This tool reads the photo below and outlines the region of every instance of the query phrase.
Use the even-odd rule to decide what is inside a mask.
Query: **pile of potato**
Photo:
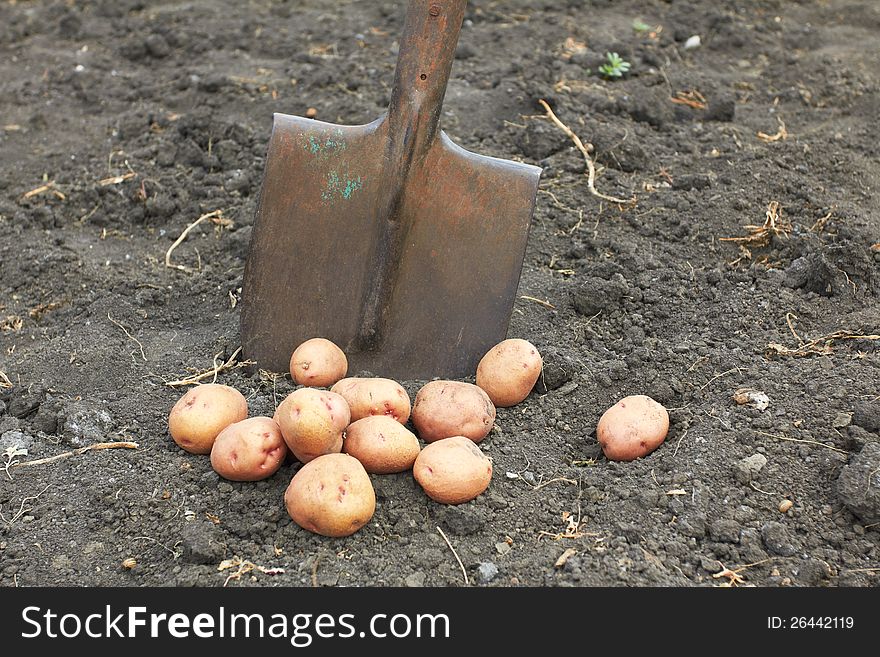
[[[536,347],[524,339],[507,339],[490,349],[478,364],[475,384],[446,380],[430,381],[419,390],[412,405],[405,389],[392,379],[347,377],[348,363],[344,352],[328,339],[314,338],[297,347],[290,360],[290,375],[299,386],[278,405],[273,417],[248,417],[247,401],[240,392],[226,385],[202,384],[191,389],[171,408],[168,431],[180,447],[194,454],[210,454],[212,466],[220,476],[235,481],[259,481],[276,473],[289,454],[303,464],[290,483],[283,498],[290,517],[302,528],[325,536],[338,537],[350,535],[368,523],[375,510],[376,499],[370,476],[410,471],[431,500],[445,504],[460,504],[474,499],[486,490],[492,478],[492,462],[476,444],[487,436],[495,422],[496,408],[517,405],[529,395],[542,371],[543,361]],[[597,436],[608,459],[630,460],[651,452],[662,442],[668,429],[668,416],[664,408],[647,397],[628,397],[607,411],[599,422]],[[408,420],[416,432],[407,429]]]

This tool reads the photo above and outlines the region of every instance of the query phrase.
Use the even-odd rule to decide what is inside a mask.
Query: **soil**
[[[403,9],[399,2],[145,2],[137,0],[5,2],[0,8],[0,369],[12,384],[0,390],[0,447],[2,463],[46,458],[103,441],[130,440],[140,447],[86,452],[45,464],[0,471],[0,585],[223,585],[232,570],[218,571],[221,560],[238,557],[282,574],[251,572],[229,586],[460,586],[463,573],[437,528],[443,529],[475,584],[490,586],[718,586],[877,586],[880,569],[880,315],[878,300],[880,148],[873,130],[880,121],[880,6],[871,0],[631,0],[471,0],[445,103],[442,125],[457,143],[476,152],[538,164],[545,169],[509,336],[530,339],[545,355],[545,376],[525,403],[498,411],[497,426],[481,446],[495,462],[492,486],[475,501],[455,507],[431,503],[408,474],[372,477],[379,502],[372,522],[350,538],[327,540],[291,523],[281,501],[295,463],[260,483],[231,483],[218,478],[207,459],[180,451],[167,435],[167,413],[182,391],[164,383],[231,357],[238,346],[241,283],[273,111],[351,124],[371,121],[387,108]],[[646,457],[626,464],[606,461],[595,439],[596,422],[606,408],[628,394],[648,394],[668,407],[672,426],[664,445]],[[252,414],[268,414],[293,386],[290,379],[239,366],[217,377],[246,394]],[[601,193],[638,199],[634,205],[611,204],[589,193],[581,152],[542,114],[541,98],[594,149]],[[764,224],[770,203],[778,203],[776,230],[763,245],[722,241]],[[165,266],[166,251],[191,222],[216,209],[233,225],[202,221],[173,252],[174,269]],[[617,52],[633,66],[620,80],[597,75],[606,52]],[[742,387],[765,393],[770,404],[738,404],[732,397]],[[406,381],[411,397],[423,382]]]

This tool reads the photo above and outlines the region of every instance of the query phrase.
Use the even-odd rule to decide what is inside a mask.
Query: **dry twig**
[[[114,442],[107,442],[97,443],[63,453],[51,457],[29,461],[22,462],[12,465],[13,468],[27,467],[47,464],[91,451],[125,448],[126,449],[136,449],[139,447],[138,443],[125,441],[118,441]]]
[[[698,90],[690,90],[688,91],[678,91],[674,96],[670,98],[671,102],[678,104],[682,104],[697,110],[705,110],[708,106],[708,101]]]
[[[770,561],[772,557],[752,563],[744,565],[734,569],[727,568],[722,562],[718,562],[722,569],[717,573],[713,574],[713,578],[718,579],[722,577],[728,578],[728,581],[718,585],[721,587],[735,587],[744,584],[745,581],[739,573],[751,567]]]
[[[821,442],[807,439],[798,439],[764,432],[760,431],[756,431],[757,434],[768,437],[774,438],[780,440],[805,444],[810,444],[822,447],[844,454],[848,454],[848,451]]]
[[[229,575],[226,579],[223,586],[226,587],[231,580],[237,580],[247,573],[256,570],[264,574],[271,575],[283,574],[286,571],[282,568],[268,568],[255,564],[248,560],[243,560],[237,556],[232,557],[234,558],[223,560],[218,567],[218,571],[226,570],[233,567],[237,568],[236,572]]]
[[[806,342],[801,339],[801,344],[797,348],[792,349],[778,343],[769,343],[766,348],[766,357],[780,356],[803,357],[814,355],[831,355],[833,351],[833,341],[838,340],[850,339],[873,340],[880,340],[880,334],[862,334],[847,330],[839,330],[834,332]],[[795,334],[796,337],[801,338]]]
[[[55,189],[55,181],[51,181],[42,185],[23,194],[22,199],[29,199],[35,196],[51,191],[54,196],[63,201],[67,198],[63,193]]]
[[[533,302],[543,306],[549,309],[557,309],[554,305],[549,302],[532,296],[523,295],[518,298],[525,300]]]
[[[202,215],[195,221],[188,226],[184,230],[175,242],[168,249],[165,256],[165,267],[177,269],[188,273],[193,271],[192,269],[183,265],[176,265],[171,262],[171,254],[186,238],[193,229],[204,220],[209,220],[216,225],[221,226],[228,226],[232,223],[230,220],[223,218],[223,211],[219,209]]]
[[[736,243],[742,246],[761,247],[767,246],[773,236],[784,237],[791,233],[792,227],[789,221],[782,218],[780,205],[778,201],[771,201],[765,214],[765,222],[761,225],[744,225],[748,235],[737,237],[729,237],[719,238],[719,241],[727,241]]]
[[[588,187],[591,193],[597,197],[617,204],[626,205],[634,204],[636,200],[635,195],[629,199],[623,199],[607,195],[598,191],[595,186],[596,171],[594,162],[590,154],[593,145],[586,146],[577,135],[556,116],[546,101],[539,99],[538,101],[544,109],[548,118],[561,130],[569,137],[582,154],[586,162],[588,179]]]
[[[437,529],[441,536],[444,540],[452,552],[462,571],[465,585],[469,587],[469,579],[465,568],[459,556],[449,540],[443,531],[438,525]]]
[[[13,525],[16,521],[31,510],[31,507],[25,508],[25,506],[28,502],[37,500],[51,485],[47,485],[36,495],[23,497],[20,504],[19,510],[9,519],[6,518],[4,514],[0,510],[0,518],[9,526]]]
[[[142,343],[130,333],[126,327],[122,324],[116,320],[112,318],[108,312],[108,320],[112,323],[120,328],[126,335],[128,337],[138,345],[143,359],[146,363],[147,360]]]
[[[12,383],[6,374],[0,369],[0,389],[8,389],[13,387]]]
[[[254,364],[254,361],[247,360],[237,362],[237,358],[241,351],[239,346],[225,362],[218,364],[217,359],[222,351],[214,356],[214,367],[208,370],[177,380],[165,383],[166,386],[173,387],[179,387],[189,385],[196,385],[206,378],[213,377],[213,382],[216,382],[218,375],[223,372],[249,365]]]
[[[757,138],[766,143],[772,143],[777,141],[784,140],[789,136],[784,122],[777,116],[777,121],[779,125],[778,131],[772,135],[762,132],[757,132]]]

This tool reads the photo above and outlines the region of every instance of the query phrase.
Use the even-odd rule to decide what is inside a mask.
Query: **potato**
[[[351,418],[353,422],[368,416],[377,415],[387,415],[404,425],[409,418],[411,409],[409,396],[400,384],[392,380],[384,378],[367,378],[349,377],[339,381],[332,387],[331,391],[342,395],[348,403],[351,410]]]
[[[429,497],[435,501],[446,504],[459,504],[472,500],[486,490],[492,478],[492,462],[469,438],[462,436],[454,436],[437,441],[426,446],[417,457],[413,467],[414,477]]]
[[[321,455],[341,452],[343,437],[343,432],[350,422],[350,412],[345,399],[336,393],[310,388],[300,388],[289,394],[276,409],[274,418],[280,428],[285,441],[294,456],[305,464]]]
[[[439,380],[430,382],[421,388],[416,396],[411,416],[413,424],[420,438],[428,443],[454,436],[464,436],[476,442],[480,441],[490,432],[495,420],[496,410],[488,395],[476,385],[454,381]]]
[[[528,341],[521,339],[507,339],[492,347],[479,362],[476,373],[476,385],[483,389],[496,407],[510,407],[523,401],[530,393],[542,371],[543,361],[536,347]]]
[[[248,414],[247,401],[239,391],[231,387],[218,384],[201,384],[190,389],[178,400],[170,412],[168,422],[169,432],[174,441],[183,449],[194,454],[209,454],[216,438],[221,431],[231,424],[245,419]]]
[[[293,353],[290,362],[290,373],[295,383],[306,386],[319,387],[331,386],[346,376],[348,365],[346,355],[338,346],[329,340],[322,338],[312,338],[299,345]]]
[[[346,430],[343,450],[360,461],[369,474],[385,474],[401,472],[411,469],[420,451],[420,445],[416,436],[393,418],[382,415],[364,417],[352,423]]]
[[[211,463],[213,468],[220,476],[233,481],[255,481],[268,478],[278,470],[284,461],[287,454],[287,447],[277,423],[269,417],[256,416],[232,424],[221,431],[214,442],[211,452]]]
[[[669,429],[669,417],[665,408],[650,397],[642,395],[627,396],[602,414],[597,426],[597,439],[607,459],[618,461],[630,461],[648,454],[653,451],[664,441]]]
[[[326,454],[318,457],[303,466],[292,479],[284,495],[285,505],[290,516],[301,528],[327,537],[342,537],[352,534],[369,522],[375,511],[375,493],[368,474],[360,462],[349,454]]]

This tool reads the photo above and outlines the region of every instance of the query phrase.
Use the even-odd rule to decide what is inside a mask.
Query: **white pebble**
[[[683,46],[685,50],[689,50],[697,48],[701,46],[701,37],[698,35],[693,35],[686,40]]]

